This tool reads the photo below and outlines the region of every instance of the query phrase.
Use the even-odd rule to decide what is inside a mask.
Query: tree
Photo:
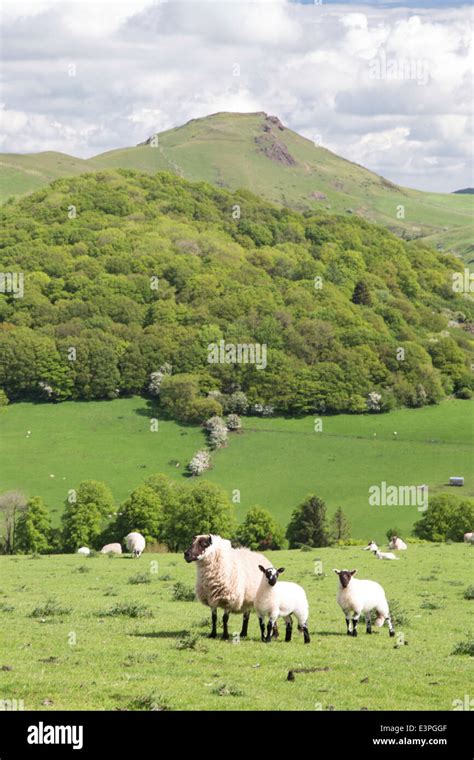
[[[428,508],[420,520],[415,523],[413,533],[416,537],[431,541],[462,541],[464,533],[470,531],[474,522],[474,500],[466,498],[462,499],[452,494],[441,494],[430,499]]]
[[[137,487],[128,498],[121,506],[120,511],[115,524],[115,531],[116,539],[121,540],[130,532],[136,531],[142,534],[147,542],[155,541],[159,540],[162,521],[162,501],[158,493],[149,485],[144,484]]]
[[[283,528],[277,523],[269,511],[261,507],[255,506],[248,511],[244,521],[239,527],[237,531],[236,538],[239,543],[253,550],[275,550],[284,548],[286,542]]]
[[[296,548],[304,544],[314,547],[328,546],[329,539],[326,522],[326,504],[314,494],[308,496],[293,512],[286,534],[291,548]]]
[[[41,497],[33,497],[28,500],[25,510],[21,513],[17,523],[15,548],[17,552],[26,553],[46,553],[51,550],[51,525],[49,513]]]
[[[16,532],[18,521],[21,515],[26,508],[27,502],[25,496],[19,491],[10,491],[0,495],[0,514],[3,518],[3,550],[5,554],[13,554],[16,547]]]
[[[203,482],[187,487],[181,487],[179,496],[175,504],[164,506],[162,538],[172,552],[182,551],[189,545],[194,535],[214,533],[228,538],[235,534],[235,522],[233,506],[229,500],[225,491],[213,483]]]
[[[355,304],[370,306],[372,305],[372,297],[369,289],[367,283],[363,280],[361,280],[356,283],[353,293],[352,298],[352,302]]]
[[[351,533],[350,524],[341,507],[338,507],[331,520],[330,527],[330,535],[331,539],[334,543],[346,541],[351,538]]]
[[[206,449],[202,449],[195,454],[192,458],[188,464],[188,469],[193,476],[198,476],[211,467],[211,458],[209,453]]]
[[[66,508],[62,518],[63,530],[63,543],[66,551],[74,551],[81,545],[94,545],[99,537],[106,518],[111,516],[115,509],[113,497],[109,488],[102,481],[88,480],[80,483],[76,492],[71,493],[66,501]]]

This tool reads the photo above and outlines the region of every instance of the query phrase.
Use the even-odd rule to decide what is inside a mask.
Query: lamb
[[[465,543],[474,543],[474,532],[468,532],[464,534],[463,539]]]
[[[334,569],[339,578],[339,586],[337,596],[337,601],[345,615],[347,631],[347,635],[357,636],[357,625],[363,612],[366,623],[366,633],[371,635],[371,614],[374,609],[378,615],[374,623],[378,627],[382,627],[386,619],[387,621],[390,635],[392,638],[395,634],[391,619],[388,605],[384,590],[381,585],[374,581],[357,579],[353,577],[358,570],[351,571]],[[352,630],[351,627],[351,612],[352,614]]]
[[[126,546],[129,552],[131,552],[134,558],[139,558],[144,550],[146,545],[145,539],[140,533],[136,532],[130,532],[125,538]]]
[[[101,549],[101,553],[104,554],[122,554],[122,548],[120,543],[111,543],[106,545]]]
[[[399,557],[396,556],[391,552],[384,553],[377,550],[373,551],[373,553],[377,559],[386,560],[399,560]]]
[[[366,550],[373,551],[378,551],[378,545],[372,540],[371,540],[366,547],[363,548],[363,550],[368,551]]]
[[[279,617],[284,617],[286,622],[286,629],[285,642],[291,641],[292,633],[292,613],[297,617],[299,630],[303,632],[305,644],[310,643],[310,637],[307,625],[309,609],[306,593],[300,585],[292,582],[277,582],[279,576],[285,571],[283,567],[276,569],[272,567],[266,568],[259,564],[259,569],[263,575],[255,599],[254,605],[259,618],[262,641],[267,643],[271,642],[274,627]],[[265,637],[265,618],[268,614],[269,620]]]
[[[260,582],[259,563],[271,564],[263,555],[244,548],[233,549],[230,542],[218,535],[205,534],[195,536],[190,546],[184,553],[184,559],[189,563],[195,561],[197,570],[196,581],[196,595],[199,601],[211,608],[211,618],[212,626],[210,638],[217,637],[217,608],[223,608],[223,640],[229,639],[228,622],[230,612],[244,615],[240,637],[247,637],[249,618]]]
[[[90,549],[87,547],[81,547],[77,550],[77,554],[85,556],[89,556],[90,554]]]
[[[400,550],[406,550],[407,548],[407,544],[401,539],[398,536],[394,535],[391,538],[389,545],[389,549]]]

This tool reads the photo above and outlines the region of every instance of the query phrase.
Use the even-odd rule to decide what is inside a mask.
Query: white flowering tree
[[[211,462],[210,454],[207,450],[203,449],[195,454],[191,460],[188,465],[189,470],[193,476],[198,476],[210,468]]]
[[[240,430],[242,426],[241,419],[238,414],[229,414],[227,417],[227,429],[230,431],[236,431]]]
[[[162,382],[165,376],[171,375],[172,369],[172,365],[166,362],[165,364],[161,366],[159,370],[150,374],[148,389],[149,393],[154,396],[158,396],[160,392]]]
[[[367,406],[368,410],[373,412],[381,410],[381,405],[382,397],[380,393],[374,392],[369,393],[367,399]]]

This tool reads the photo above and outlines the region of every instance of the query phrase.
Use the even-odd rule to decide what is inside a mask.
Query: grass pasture
[[[0,556],[0,698],[22,700],[26,710],[152,710],[156,709],[193,710],[362,710],[451,710],[454,700],[464,700],[473,678],[472,657],[452,654],[455,647],[472,633],[472,601],[463,597],[469,582],[468,568],[474,549],[469,545],[411,545],[398,562],[381,562],[356,547],[267,553],[272,564],[286,567],[285,579],[300,582],[309,594],[311,645],[305,646],[296,630],[291,644],[281,639],[267,646],[258,640],[256,616],[251,617],[248,640],[237,643],[208,639],[209,611],[196,601],[177,601],[172,594],[176,582],[193,587],[196,569],[179,555],[144,554],[141,559],[73,556]],[[362,623],[357,638],[346,637],[344,617],[335,600],[337,580],[331,568],[358,568],[359,576],[381,581],[392,604],[398,636],[389,639],[387,627],[368,636]],[[241,618],[232,617],[230,631],[239,631]],[[322,576],[314,574],[316,560],[322,561]],[[288,670],[295,671],[295,681],[287,681]]]
[[[454,492],[467,496],[474,495],[472,452],[472,411],[474,402],[449,400],[439,405],[416,410],[401,409],[385,415],[342,415],[323,418],[323,432],[314,432],[314,418],[243,418],[244,433],[230,435],[228,447],[213,454],[213,470],[203,476],[223,487],[231,497],[233,489],[240,489],[241,501],[235,505],[238,518],[242,519],[249,507],[258,504],[271,510],[282,524],[286,525],[293,509],[309,492],[315,492],[327,502],[329,516],[340,505],[348,515],[354,538],[384,540],[386,529],[395,527],[407,534],[420,515],[415,506],[375,507],[368,504],[368,488],[384,481],[390,485],[428,484],[430,494],[454,490],[446,485],[450,475],[464,475],[465,487]],[[0,492],[17,488],[29,495],[41,495],[52,511],[53,522],[58,523],[68,491],[85,479],[99,479],[109,484],[117,501],[121,501],[151,474],[161,472],[184,482],[186,465],[194,453],[206,443],[202,429],[159,420],[159,432],[150,433],[150,419],[160,415],[141,397],[104,402],[66,402],[58,405],[20,403],[11,405],[0,415]]]

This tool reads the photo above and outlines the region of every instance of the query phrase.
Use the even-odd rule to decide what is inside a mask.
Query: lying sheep
[[[145,538],[141,534],[137,532],[131,532],[126,536],[124,540],[128,551],[131,552],[134,558],[139,558],[143,552],[145,548],[146,544]]]
[[[89,556],[91,550],[87,547],[81,547],[77,550],[77,554],[85,556]]]
[[[106,545],[101,549],[101,553],[104,554],[112,553],[113,554],[122,554],[122,548],[120,543],[111,543]]]
[[[304,643],[310,643],[310,637],[307,625],[309,609],[306,593],[300,585],[292,582],[277,582],[279,577],[284,571],[284,567],[276,569],[272,567],[266,568],[259,564],[259,569],[263,575],[255,599],[255,608],[259,619],[262,641],[270,643],[275,625],[279,617],[284,617],[286,622],[286,629],[285,642],[291,641],[292,633],[292,613],[296,616],[298,623],[298,630],[302,631],[304,636]],[[265,618],[268,614],[269,618],[265,637]]]
[[[215,638],[217,634],[217,608],[224,608],[223,621],[223,639],[229,639],[228,622],[230,613],[243,613],[243,623],[240,636],[244,638],[247,634],[249,617],[260,582],[259,563],[270,564],[265,557],[246,548],[233,549],[230,541],[217,535],[208,534],[195,536],[190,547],[184,553],[185,560],[189,563],[195,561],[197,569],[196,584],[196,597],[204,604],[211,608],[212,629],[209,638]]]
[[[398,536],[394,535],[391,538],[389,545],[389,549],[396,550],[406,550],[407,548],[407,544],[401,539]]]
[[[386,553],[376,550],[372,552],[376,558],[382,560],[399,560],[399,557],[395,556],[392,552],[388,552]]]
[[[469,543],[474,543],[474,532],[468,532],[464,534],[463,538],[464,542]]]
[[[371,613],[374,609],[378,615],[374,623],[378,627],[382,627],[386,619],[391,637],[395,635],[390,616],[389,608],[384,591],[381,585],[374,581],[357,579],[353,577],[357,571],[340,570],[334,569],[339,578],[339,588],[337,594],[337,601],[345,615],[347,631],[347,635],[357,636],[357,626],[361,614],[363,613],[366,621],[366,630],[368,634],[372,633],[371,622]],[[352,616],[352,630],[351,627],[351,614]]]
[[[373,551],[378,551],[378,546],[374,541],[370,541],[367,546],[363,547],[363,550],[368,551],[366,550]]]

